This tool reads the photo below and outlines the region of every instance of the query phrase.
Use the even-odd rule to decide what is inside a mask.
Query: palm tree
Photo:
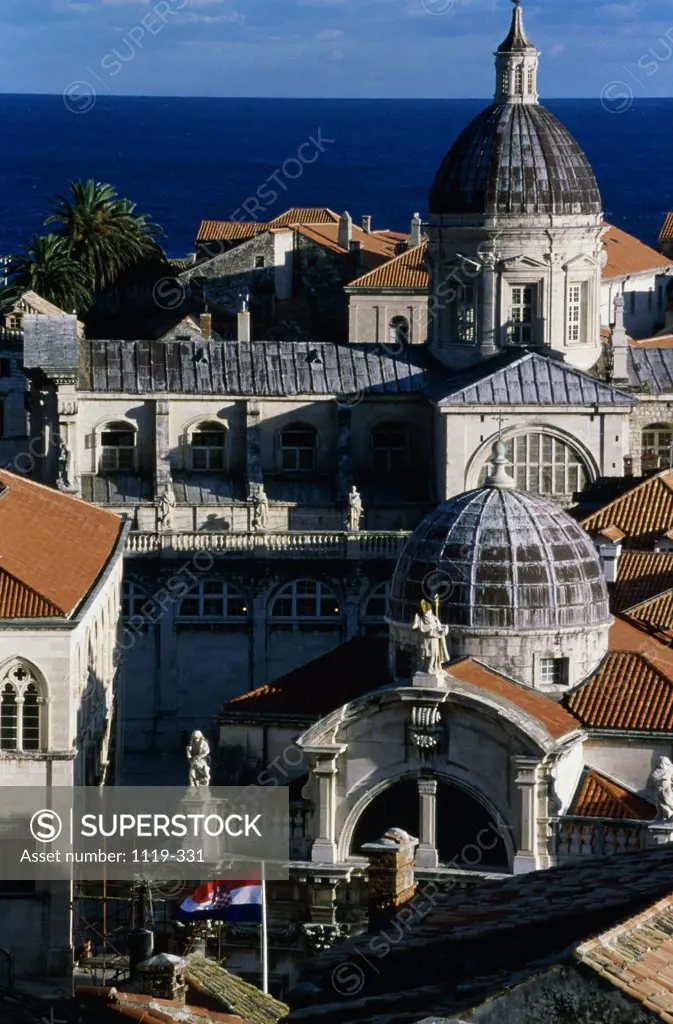
[[[88,275],[80,263],[73,257],[68,239],[52,234],[44,236],[34,235],[26,248],[18,255],[11,259],[9,269],[11,281],[8,291],[31,289],[66,312],[83,312],[91,305],[92,295]]]
[[[80,262],[89,276],[93,290],[99,290],[112,283],[122,271],[150,258],[166,258],[153,236],[163,234],[162,229],[148,219],[147,215],[135,213],[135,204],[119,197],[111,185],[88,180],[69,183],[70,196],[55,196],[51,201],[51,211],[44,224],[55,224],[58,235],[69,240],[73,257]]]

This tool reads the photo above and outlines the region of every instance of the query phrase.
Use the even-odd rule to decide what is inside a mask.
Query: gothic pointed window
[[[17,690],[11,683],[6,682],[0,692],[0,750],[16,750],[18,745],[18,717]]]
[[[23,696],[22,719],[22,739],[21,746],[24,751],[31,751],[38,750],[40,745],[40,704],[38,688],[33,682],[26,686]]]

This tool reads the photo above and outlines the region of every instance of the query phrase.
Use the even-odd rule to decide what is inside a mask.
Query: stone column
[[[338,432],[337,439],[338,464],[337,481],[337,501],[341,504],[348,502],[348,496],[352,480],[351,433],[351,408],[337,406],[337,415]]]
[[[318,752],[312,773],[318,781],[318,804],[317,808],[318,820],[318,835],[313,844],[311,855],[311,861],[319,863],[336,863],[337,859],[336,828],[336,777],[338,772],[337,761],[338,753]],[[339,748],[338,752],[346,748]]]
[[[420,840],[415,861],[419,867],[436,868],[439,862],[436,844],[436,809],[437,779],[420,776],[418,780],[419,806]]]
[[[261,459],[261,407],[259,402],[255,400],[247,400],[245,404],[246,430],[246,470],[247,496],[250,501],[263,485],[263,479]]]
[[[515,774],[514,780],[518,791],[518,812],[517,816],[519,829],[518,842],[518,850],[514,859],[514,873],[517,874],[535,870],[539,867],[538,823],[537,819],[539,775],[540,759],[522,755],[515,755],[512,759],[512,764]]]
[[[481,315],[480,319],[481,327],[481,340],[479,348],[481,357],[486,359],[498,351],[499,337],[496,329],[497,309],[497,301],[496,290],[497,286],[496,263],[494,254],[486,253],[482,259],[481,284]]]
[[[369,884],[369,931],[376,931],[387,925],[397,913],[398,908],[413,898],[416,888],[414,873],[414,856],[418,840],[399,829],[393,827],[377,842],[365,844],[361,849],[369,858],[368,878]]]
[[[170,451],[169,422],[169,413],[170,403],[164,399],[157,399],[155,403],[155,499],[170,486],[171,478]]]

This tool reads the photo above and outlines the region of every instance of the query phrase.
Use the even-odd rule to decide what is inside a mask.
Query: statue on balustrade
[[[254,532],[266,532],[268,529],[269,505],[267,497],[263,486],[260,486],[253,496],[253,505],[252,528]]]
[[[192,733],[186,752],[189,765],[189,786],[195,788],[209,787],[211,778],[210,757],[210,745],[201,731],[197,730]]]
[[[360,530],[363,513],[363,505],[360,493],[354,485],[353,485],[349,494],[348,501],[348,510],[347,527],[349,532],[359,532]]]
[[[434,611],[431,603],[426,600],[421,600],[421,612],[416,614],[412,628],[418,635],[420,671],[429,674],[441,674],[443,662],[449,661],[449,656],[446,639],[449,630],[448,626],[442,624],[438,615],[438,601],[435,602],[436,606]]]
[[[157,500],[157,520],[159,530],[166,531],[172,529],[172,516],[176,503],[175,497],[170,483],[166,483]]]
[[[673,764],[669,758],[661,756],[658,767],[651,773],[651,781],[653,785],[658,813],[658,821],[673,824]]]

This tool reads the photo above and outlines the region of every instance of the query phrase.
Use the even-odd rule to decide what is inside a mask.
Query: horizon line
[[[216,96],[168,94],[123,94],[107,93],[102,96],[107,99],[150,99],[185,100],[257,100],[287,102],[309,101],[314,102],[478,102],[493,102],[493,96],[421,96],[417,97],[401,96],[361,96],[357,97],[341,96],[312,96],[220,95]],[[0,96],[7,97],[52,98],[63,99],[65,92],[0,92]],[[545,102],[553,102],[557,100],[565,100],[602,103],[601,97],[598,95],[590,96],[545,96]],[[631,103],[673,100],[672,96],[661,96],[633,97]]]

